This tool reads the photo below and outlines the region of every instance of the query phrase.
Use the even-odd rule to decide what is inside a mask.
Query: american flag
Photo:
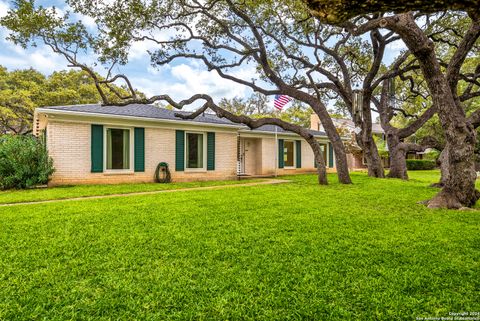
[[[291,100],[291,98],[285,95],[275,95],[274,102],[274,107],[277,109],[281,111],[286,104]]]

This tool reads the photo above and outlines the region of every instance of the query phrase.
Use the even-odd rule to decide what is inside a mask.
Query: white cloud
[[[5,16],[7,13],[9,9],[9,5],[8,3],[4,1],[0,1],[0,18]]]
[[[59,13],[63,14],[67,12],[67,10],[70,14],[70,17],[74,19],[73,20],[77,21],[81,21],[87,28],[92,29],[96,28],[96,23],[94,18],[82,14],[74,11],[72,7],[70,5],[66,4],[62,9],[56,8]]]
[[[237,84],[231,81],[222,78],[215,72],[211,72],[185,64],[181,64],[173,67],[171,73],[173,77],[177,79],[188,88],[188,91],[195,93],[207,93],[216,97],[221,97],[232,98],[236,96],[243,96],[246,89],[245,86]]]
[[[14,69],[21,68],[25,66],[25,62],[23,59],[15,57],[3,55],[0,55],[0,57],[1,65],[6,67],[10,69]]]
[[[158,47],[151,41],[140,41],[142,42],[137,42],[133,43],[129,51],[129,60],[132,60],[131,61],[144,59],[149,61],[148,52],[149,50],[153,50]]]
[[[405,44],[402,40],[397,40],[387,45],[384,58],[384,63],[388,65],[389,65],[394,62],[401,52],[407,49],[408,49]]]
[[[172,68],[169,64],[158,67],[150,65],[147,68],[147,72],[152,75],[157,76],[164,74],[168,71],[170,71]]]
[[[138,41],[133,43],[129,51],[129,60],[149,59],[148,55],[148,51],[153,51],[159,48],[159,44],[154,41],[150,40],[145,40],[143,41]],[[174,30],[165,30],[159,31],[158,30],[151,32],[145,32],[139,36],[147,36],[158,41],[167,41],[170,37],[174,35]]]
[[[89,29],[95,29],[97,26],[94,18],[78,13],[76,13],[76,12],[72,14],[72,17],[76,20],[80,21]]]
[[[46,46],[40,46],[27,51],[20,47],[7,42],[0,56],[0,64],[10,69],[22,69],[31,67],[45,74],[49,74],[56,70],[66,69],[66,62],[63,57],[50,51]]]
[[[156,75],[145,77],[131,77],[131,80],[135,87],[149,96],[161,94],[169,94],[174,100],[179,100],[188,98],[195,94],[207,94],[213,97],[217,102],[222,98],[245,97],[249,90],[247,87],[222,78],[215,72],[209,72],[204,69],[185,64],[159,69]],[[247,74],[251,71],[245,70],[239,70],[238,74],[244,73]],[[191,109],[199,105],[193,105],[186,109]]]
[[[66,63],[61,56],[52,53],[50,49],[43,45],[27,50],[6,40],[8,34],[8,30],[4,28],[0,28],[1,43],[2,47],[0,50],[0,64],[10,69],[21,69],[33,67],[43,73],[48,74],[56,70],[66,68]],[[5,16],[10,7],[6,1],[0,0],[0,17]],[[59,15],[62,11],[57,8]]]

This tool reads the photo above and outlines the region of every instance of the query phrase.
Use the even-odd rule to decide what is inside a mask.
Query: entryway
[[[257,175],[261,174],[261,139],[257,138],[239,138],[238,149],[238,176],[250,176]]]

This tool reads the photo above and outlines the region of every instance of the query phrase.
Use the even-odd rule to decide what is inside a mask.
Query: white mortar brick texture
[[[145,172],[139,172],[124,174],[100,173],[91,173],[91,124],[86,123],[58,122],[50,120],[47,127],[47,147],[54,162],[55,172],[52,177],[50,185],[73,184],[93,184],[143,182],[153,182],[155,169],[159,162],[168,162],[173,181],[190,181],[220,179],[231,179],[236,178],[236,132],[226,133],[216,131],[216,146],[215,171],[193,172],[175,172],[175,129],[153,128],[145,128]]]

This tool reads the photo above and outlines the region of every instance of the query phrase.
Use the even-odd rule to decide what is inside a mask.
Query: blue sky
[[[126,74],[131,80],[134,86],[148,95],[163,94],[168,94],[177,100],[187,98],[196,93],[205,93],[211,95],[217,101],[223,98],[244,97],[251,93],[246,87],[223,79],[214,72],[208,72],[202,65],[195,61],[175,61],[167,66],[163,66],[158,69],[151,67],[147,50],[153,48],[150,43],[138,43],[131,48],[128,65],[117,67],[116,72]],[[55,54],[48,48],[43,45],[25,50],[6,40],[7,33],[6,29],[0,29],[0,64],[10,70],[27,68],[32,67],[47,75],[57,70],[67,69],[67,64],[63,57]],[[53,6],[62,11],[69,10],[64,1],[56,0],[36,1],[36,3],[47,7]],[[386,62],[390,62],[404,46],[400,41],[391,45],[386,52]],[[0,0],[0,17],[5,15],[11,4],[9,0]],[[77,15],[73,18],[80,19],[89,28],[94,28],[94,22],[89,18]],[[254,67],[246,67],[235,72],[245,75],[254,74]]]
[[[162,94],[169,94],[176,99],[187,98],[196,93],[208,93],[218,100],[223,97],[230,98],[237,96],[244,97],[250,93],[245,87],[220,78],[216,73],[209,72],[202,66],[196,62],[182,61],[176,61],[159,69],[153,68],[150,64],[150,60],[146,50],[150,48],[148,43],[139,43],[134,46],[130,52],[129,63],[124,66],[119,66],[115,71],[128,75],[135,87],[149,95]],[[6,40],[7,33],[6,29],[0,29],[0,64],[6,67],[10,70],[27,68],[32,67],[45,74],[49,74],[56,70],[67,69],[67,64],[63,57],[52,53],[50,49],[40,44],[35,48],[24,49]],[[37,1],[37,3],[47,7],[52,6],[64,11],[68,9],[64,1]],[[12,4],[6,0],[0,0],[0,16],[4,16]],[[76,18],[81,19],[86,26],[93,28],[94,24],[92,20],[85,17],[77,16]],[[238,72],[248,72],[246,69]]]

